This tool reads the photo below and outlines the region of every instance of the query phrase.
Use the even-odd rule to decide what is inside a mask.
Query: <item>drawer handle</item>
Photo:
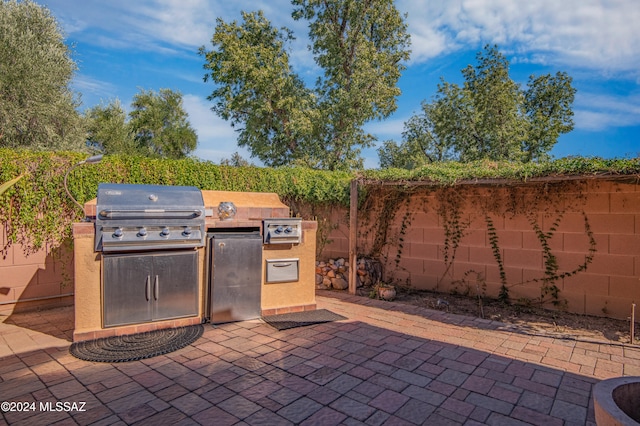
[[[275,267],[287,267],[292,265],[292,263],[273,263],[272,266]]]

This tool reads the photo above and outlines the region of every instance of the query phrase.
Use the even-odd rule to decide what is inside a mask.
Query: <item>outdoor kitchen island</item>
[[[206,212],[204,220],[205,244],[196,244],[192,247],[173,248],[166,244],[159,250],[147,245],[121,253],[112,253],[98,245],[98,239],[117,238],[122,241],[127,241],[127,226],[105,224],[106,220],[97,220],[105,229],[104,236],[100,237],[96,219],[97,210],[100,206],[100,189],[98,199],[85,203],[85,213],[91,221],[73,224],[74,250],[75,318],[74,342],[84,340],[199,324],[205,322],[217,323],[256,318],[262,316],[315,309],[315,278],[316,222],[290,218],[289,208],[273,193],[230,192],[224,191],[201,191],[203,207]],[[113,297],[109,276],[130,277],[144,263],[146,257],[152,272],[142,272],[138,290],[128,288],[128,284],[121,284],[125,292],[136,292],[144,300],[162,299],[163,286],[171,285],[172,279],[189,289],[175,293],[172,303],[179,299],[184,301],[183,310],[179,305],[165,311],[164,316],[154,317],[155,307],[143,308],[152,312],[151,316],[145,314],[110,320],[110,311],[119,309],[107,306],[105,316],[105,302],[130,303],[128,294]],[[161,233],[176,235],[172,226],[133,225],[129,222],[128,227],[144,229],[143,236],[150,241],[155,228]],[[250,261],[251,256],[243,254],[243,248],[249,241],[250,235],[256,260]],[[163,187],[123,185],[125,191],[128,187],[162,193]],[[133,272],[113,272],[123,262],[133,264],[130,268]],[[252,275],[239,287],[232,282],[248,272]],[[198,239],[198,225],[183,225],[194,237]],[[246,301],[253,298],[256,309],[245,310]],[[242,285],[250,288],[251,295],[242,293]],[[222,209],[219,214],[219,206],[229,207],[232,202],[231,212]],[[124,236],[112,229],[124,229]],[[221,265],[225,253],[231,256]],[[239,252],[231,253],[232,243]],[[153,199],[156,195],[150,193],[148,198]]]

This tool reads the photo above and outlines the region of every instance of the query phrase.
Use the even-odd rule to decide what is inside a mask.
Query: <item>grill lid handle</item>
[[[154,209],[122,210],[116,209],[107,209],[99,211],[100,218],[113,219],[142,218],[147,219],[192,219],[202,216],[202,211],[195,209],[192,210]]]

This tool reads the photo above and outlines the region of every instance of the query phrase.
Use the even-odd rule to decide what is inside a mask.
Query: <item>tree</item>
[[[80,104],[77,98],[69,87],[76,65],[71,56],[71,50],[65,44],[63,36],[58,24],[47,9],[30,1],[0,0],[0,147],[29,147],[41,149],[68,149],[83,147],[81,119],[75,108]]]
[[[309,35],[317,64],[324,70],[324,76],[318,80],[317,89],[321,118],[317,136],[328,153],[323,163],[330,169],[362,166],[358,147],[370,147],[376,138],[362,130],[362,126],[370,120],[386,118],[397,109],[396,98],[400,93],[397,82],[404,67],[402,61],[408,60],[410,40],[403,17],[396,8],[392,0],[365,1],[351,0],[292,0],[293,5],[298,6],[293,15],[295,19],[303,18],[309,21]]]
[[[239,126],[238,146],[247,146],[253,155],[269,166],[280,166],[295,160],[301,160],[309,156],[314,108],[314,99],[296,74],[291,70],[285,44],[292,40],[291,32],[286,29],[275,30],[261,12],[246,13],[242,11],[243,23],[226,23],[219,17],[212,40],[214,50],[208,52],[202,46],[199,53],[206,58],[205,69],[209,70],[203,80],[213,80],[219,87],[207,98],[215,103],[212,110],[221,117],[230,121],[233,127]]]
[[[239,152],[234,152],[229,159],[225,158],[220,161],[220,165],[230,166],[235,167],[244,167],[255,166],[238,153]]]
[[[120,101],[116,99],[108,104],[96,106],[87,110],[85,116],[87,131],[87,142],[98,149],[105,154],[140,154],[140,148],[136,143],[131,127],[127,121],[127,115],[121,106]]]
[[[548,158],[548,151],[556,144],[559,135],[573,130],[572,111],[571,107],[576,90],[571,86],[572,79],[565,72],[559,72],[554,76],[530,77],[528,87],[524,90],[509,77],[509,61],[498,51],[497,46],[487,46],[477,56],[478,63],[476,67],[469,66],[462,70],[465,81],[462,87],[443,81],[439,84],[436,95],[431,103],[422,102],[422,113],[414,116],[406,123],[402,144],[388,143],[379,150],[381,164],[398,166],[403,161],[396,152],[422,159],[422,163],[452,159],[467,161],[482,159],[520,161],[534,161]]]
[[[159,93],[141,90],[134,98],[131,105],[132,109],[128,116],[117,99],[106,105],[102,104],[88,109],[84,115],[87,130],[86,137],[88,143],[105,154],[117,154],[182,158],[189,154],[197,146],[197,137],[195,131],[190,126],[187,113],[182,109],[182,94],[167,89],[161,89]]]
[[[524,160],[533,160],[545,158],[547,152],[552,149],[560,135],[573,130],[573,113],[571,108],[576,90],[571,86],[572,80],[566,73],[559,72],[554,76],[546,75],[538,77],[530,76],[528,85],[529,89],[525,94],[524,109],[530,122],[529,136]]]
[[[295,19],[309,20],[309,33],[316,62],[324,70],[313,89],[308,89],[291,69],[285,45],[292,40],[292,33],[285,28],[275,30],[261,12],[243,13],[244,24],[218,22],[212,41],[214,50],[208,52],[201,48],[200,53],[206,57],[206,80],[211,80],[219,86],[208,99],[215,101],[214,112],[240,126],[239,144],[247,148],[267,165],[304,164],[318,168],[335,169],[361,167],[360,148],[370,146],[375,139],[361,128],[368,121],[388,117],[396,108],[395,98],[400,94],[397,84],[405,60],[409,58],[409,39],[405,22],[391,0],[368,1],[342,0],[321,1],[293,0]]]
[[[421,166],[428,162],[437,162],[446,161],[455,158],[455,153],[440,139],[436,137],[433,130],[435,125],[433,120],[438,112],[434,110],[433,105],[423,103],[422,107],[424,111],[430,111],[426,114],[412,116],[404,125],[404,130],[402,134],[403,142],[399,145],[390,140],[384,142],[383,146],[378,149],[379,159],[381,168],[398,168],[413,169]]]
[[[160,89],[159,93],[142,90],[133,98],[129,124],[133,132],[136,144],[144,155],[157,156],[168,158],[184,158],[197,147],[197,135],[188,122],[188,114],[183,110],[181,93],[167,89]]]

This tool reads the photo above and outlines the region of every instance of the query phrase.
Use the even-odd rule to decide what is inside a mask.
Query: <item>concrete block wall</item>
[[[559,274],[576,270],[590,253],[590,239],[585,227],[585,219],[595,242],[595,252],[585,270],[557,280],[555,284],[559,289],[560,300],[566,302],[566,309],[572,312],[625,319],[630,315],[632,303],[640,304],[640,185],[634,184],[597,181],[577,183],[575,193],[568,184],[564,193],[554,201],[558,205],[544,206],[537,211],[506,212],[502,214],[490,213],[498,240],[499,250],[503,263],[511,300],[523,302],[535,300],[541,296],[541,280],[544,276],[545,266],[544,251],[529,218],[533,216],[543,232],[553,234],[547,241],[557,261]],[[477,207],[502,190],[495,188],[477,188],[474,196],[467,200],[460,219],[467,224],[453,261],[449,266],[445,262],[445,230],[442,217],[437,213],[439,200],[432,192],[414,195],[408,205],[401,204],[388,233],[388,244],[382,252],[385,279],[410,286],[416,289],[434,290],[447,293],[454,291],[476,293],[476,277],[480,276],[487,295],[497,297],[501,285],[499,268],[494,256],[484,215]],[[321,258],[348,257],[348,225],[342,225],[328,236],[333,241],[326,245]],[[411,209],[410,223],[400,242],[398,238],[405,209]],[[363,239],[363,225],[359,223],[359,256],[371,244]],[[497,198],[508,199],[504,193]],[[398,257],[399,243],[403,247]],[[564,212],[557,215],[555,209]]]
[[[548,242],[558,262],[560,273],[573,270],[589,254],[589,239],[585,232],[585,214],[596,243],[596,252],[586,270],[557,281],[561,299],[566,300],[568,311],[626,319],[629,315],[632,303],[640,303],[640,185],[598,181],[576,184],[581,190],[571,191],[571,187],[557,200],[558,208],[565,211],[557,229]],[[474,199],[467,200],[467,208],[460,217],[469,223],[452,264],[448,269],[444,259],[445,234],[442,219],[437,213],[438,199],[432,194],[415,195],[408,204],[400,204],[395,218],[390,227],[383,253],[385,279],[407,284],[417,289],[437,290],[445,293],[465,290],[458,282],[470,270],[471,288],[474,284],[475,273],[481,274],[486,285],[486,294],[496,298],[500,287],[499,271],[489,240],[487,225],[477,206],[491,198],[499,188],[480,188]],[[0,314],[10,314],[17,306],[27,309],[41,306],[73,302],[73,255],[69,250],[54,254],[49,248],[25,257],[21,246],[16,245],[9,248],[6,256],[0,256]],[[534,299],[540,296],[540,282],[534,281],[544,276],[544,259],[539,240],[524,212],[517,214],[492,214],[511,299]],[[348,257],[349,248],[348,209],[332,208],[327,222],[333,225],[318,260]],[[372,245],[373,235],[365,229],[367,224],[359,220],[358,255],[366,254]],[[557,217],[539,212],[526,212],[534,215],[543,231],[548,232]],[[399,232],[406,209],[411,211],[411,221],[403,237],[401,253],[398,257]],[[376,211],[369,211],[367,223],[376,223]],[[5,244],[4,228],[0,226],[0,243]]]
[[[9,315],[16,310],[25,309],[33,309],[45,306],[55,306],[73,303],[74,284],[73,279],[73,258],[72,251],[68,248],[63,247],[54,252],[48,247],[27,256],[24,254],[23,247],[19,245],[11,245],[5,255],[0,254],[0,315]],[[6,238],[4,227],[0,227],[0,246],[6,246]]]

